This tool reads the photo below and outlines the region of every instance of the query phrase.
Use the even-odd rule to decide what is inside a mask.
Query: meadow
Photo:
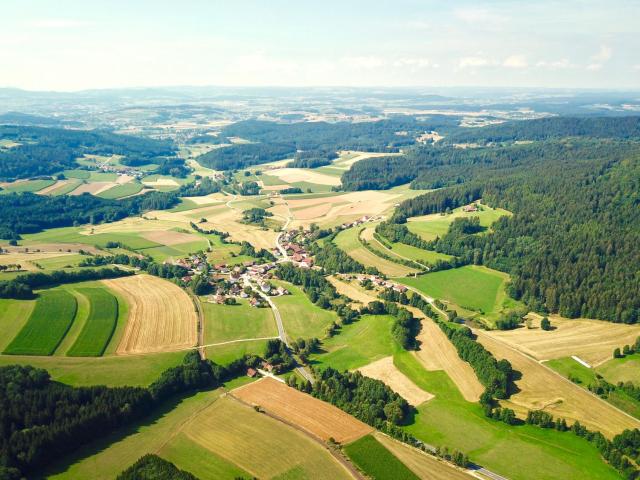
[[[640,384],[640,354],[634,354],[632,355],[628,355],[623,358],[615,359],[611,359],[597,367],[595,370],[611,383],[626,382],[632,382],[635,384]]]
[[[52,355],[66,334],[74,320],[77,309],[77,302],[75,297],[66,290],[53,290],[40,292],[34,309],[27,322],[13,340],[6,348],[3,353],[17,355]]]
[[[378,480],[416,480],[419,478],[415,474],[387,449],[372,435],[368,435],[344,447],[344,451],[353,462],[369,477]]]
[[[67,352],[67,356],[101,356],[104,352],[115,330],[118,319],[118,303],[116,297],[105,289],[95,288],[83,288],[77,290],[80,294],[89,300],[90,304],[89,314],[82,329],[74,343]]]
[[[32,192],[37,192],[48,187],[49,187],[55,183],[55,180],[49,179],[44,179],[40,180],[36,180],[18,181],[7,185],[3,187],[0,193],[9,193]]]
[[[276,324],[270,308],[259,308],[251,307],[247,300],[242,299],[235,305],[223,305],[208,303],[205,297],[200,297],[201,302],[205,317],[204,334],[205,345],[234,340],[255,338],[274,337],[278,335]]]

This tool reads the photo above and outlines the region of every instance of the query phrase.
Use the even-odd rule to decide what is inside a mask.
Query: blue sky
[[[640,0],[580,1],[441,1],[420,0],[368,1],[352,0],[294,1],[274,0],[252,1],[153,0],[2,0],[0,7],[0,85],[39,90],[65,90],[165,85],[300,86],[497,86],[640,89]]]

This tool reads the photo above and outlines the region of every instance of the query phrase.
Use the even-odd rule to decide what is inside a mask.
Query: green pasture
[[[104,352],[112,336],[116,326],[118,318],[118,303],[116,297],[104,288],[83,288],[78,290],[78,293],[88,299],[90,305],[89,314],[81,331],[75,342],[67,352],[67,356],[101,356]]]
[[[205,319],[205,344],[221,343],[226,341],[277,336],[277,327],[270,308],[252,308],[246,300],[239,300],[237,305],[222,305],[206,302],[207,297],[200,297]]]
[[[350,444],[345,446],[343,450],[356,466],[369,477],[376,480],[418,480],[418,477],[396,457],[371,435],[367,435]]]

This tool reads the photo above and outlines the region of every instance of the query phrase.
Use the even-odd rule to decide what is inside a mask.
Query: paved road
[[[288,202],[283,198],[285,197],[280,196],[286,206],[289,213],[285,223],[282,228],[281,231],[276,238],[276,247],[280,252],[282,256],[282,261],[289,261],[287,253],[285,247],[281,243],[281,238],[283,234],[287,232],[289,224],[292,220],[292,216],[290,208]]]

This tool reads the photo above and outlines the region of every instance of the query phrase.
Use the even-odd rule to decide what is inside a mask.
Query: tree
[[[551,324],[550,320],[546,317],[545,317],[541,320],[541,324],[540,325],[542,330],[547,331],[551,330]]]
[[[620,348],[615,348],[613,354],[613,358],[621,358],[624,356],[621,353]]]

